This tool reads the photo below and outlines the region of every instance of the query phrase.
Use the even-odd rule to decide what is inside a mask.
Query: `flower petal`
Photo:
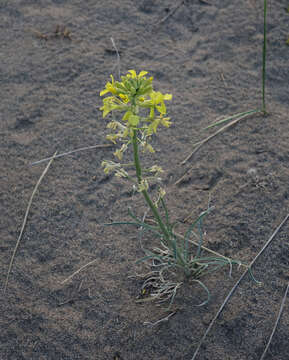
[[[164,94],[164,98],[162,99],[167,100],[172,100],[172,94]]]
[[[137,76],[136,71],[134,70],[129,70],[127,71],[131,74],[132,78],[136,78]]]
[[[140,78],[144,76],[149,72],[146,71],[141,71],[138,76],[138,78]]]

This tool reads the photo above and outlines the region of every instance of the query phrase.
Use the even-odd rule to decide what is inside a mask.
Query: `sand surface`
[[[256,114],[241,121],[207,143],[182,166],[181,162],[191,153],[194,144],[215,131],[203,129],[221,117],[260,108],[262,104],[261,88],[263,23],[263,0],[186,0],[174,11],[179,2],[171,0],[68,0],[1,0],[0,5],[0,190],[0,281],[3,290],[10,259],[18,237],[30,196],[47,163],[29,164],[47,157],[87,146],[106,143],[106,119],[102,119],[100,92],[111,74],[118,76],[117,56],[111,41],[112,37],[120,54],[120,70],[123,75],[130,69],[147,70],[154,77],[156,90],[173,94],[173,101],[167,106],[173,125],[152,140],[157,153],[143,161],[148,164],[157,163],[166,170],[163,177],[171,219],[181,233],[209,204],[215,208],[204,221],[204,245],[224,255],[249,263],[260,250],[288,212],[289,146],[289,74],[288,70],[289,48],[285,43],[289,35],[287,0],[268,1],[268,52],[266,94],[268,116]],[[227,268],[202,278],[211,292],[211,301],[204,307],[194,307],[207,296],[195,283],[184,285],[173,303],[178,312],[167,321],[153,327],[145,326],[143,322],[156,321],[164,316],[164,308],[150,303],[142,305],[135,302],[143,282],[133,274],[147,271],[144,265],[135,265],[135,261],[143,256],[136,229],[128,226],[104,228],[103,223],[128,220],[128,206],[141,218],[147,209],[143,200],[126,181],[105,175],[100,165],[103,160],[113,160],[113,148],[94,148],[54,160],[35,195],[10,276],[7,291],[0,294],[0,360],[190,360],[202,335],[224,299],[243,271],[234,266],[231,279]],[[197,360],[259,360],[270,335],[289,279],[288,222],[283,227],[254,266],[254,275],[263,285],[258,287],[247,275],[215,324],[198,355]],[[289,299],[265,360],[289,360]],[[157,240],[145,233],[141,243],[147,248],[157,244]],[[65,279],[82,266],[95,259],[93,263],[63,285]]]

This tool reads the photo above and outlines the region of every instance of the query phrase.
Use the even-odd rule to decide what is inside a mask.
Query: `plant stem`
[[[176,246],[174,246],[171,236],[167,228],[163,222],[156,206],[155,206],[148,193],[147,190],[142,190],[141,192],[144,197],[154,216],[164,236],[166,242],[169,247],[175,249],[178,263],[182,266],[187,277],[191,274],[190,270],[188,269],[184,260],[181,254],[181,250]],[[138,130],[134,129],[132,141],[133,145],[134,155],[134,163],[136,171],[137,178],[139,185],[142,181],[142,172],[138,152],[138,146],[137,131]]]
[[[135,166],[138,183],[141,183],[142,179],[142,170],[140,164],[138,152],[137,134],[137,130],[134,130],[133,135],[133,139],[132,144],[133,142],[134,160],[134,164]]]
[[[265,92],[266,70],[266,55],[267,35],[267,0],[264,0],[264,26],[263,37],[263,41],[262,68],[262,110],[265,115],[266,113]]]
[[[166,240],[169,241],[170,237],[170,235],[166,227],[163,222],[159,213],[156,207],[153,203],[147,191],[148,190],[142,190],[142,193],[154,216],[164,235]],[[137,130],[134,130],[132,142],[133,143],[134,157],[134,163],[136,171],[137,178],[139,185],[142,181],[142,172],[139,157],[138,151],[137,134]]]
[[[168,243],[170,240],[170,236],[167,229],[162,220],[156,207],[153,203],[147,191],[143,189],[142,193],[153,214],[159,225]]]

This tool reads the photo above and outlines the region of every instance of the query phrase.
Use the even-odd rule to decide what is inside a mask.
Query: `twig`
[[[31,29],[31,30],[38,38],[46,40],[46,41],[50,39],[55,39],[60,38],[72,40],[71,36],[71,32],[63,25],[60,25],[58,24],[53,32],[49,34],[45,34],[35,29]]]
[[[268,342],[262,355],[260,359],[260,360],[264,360],[266,354],[271,342],[275,332],[280,319],[283,311],[287,295],[289,287],[289,283],[288,281],[287,287],[285,291],[285,293],[281,303],[278,315],[274,326],[270,337]]]
[[[117,48],[113,38],[111,37],[110,39],[114,48],[116,52],[117,58],[117,62],[116,66],[118,70],[118,77],[119,81],[121,80],[121,76],[120,73],[121,75],[120,66],[120,57],[119,52]]]
[[[171,10],[166,16],[159,21],[154,24],[154,26],[155,26],[159,25],[163,23],[177,11],[185,2],[185,0],[181,0],[176,6],[176,7]]]
[[[50,160],[39,179],[33,191],[28,204],[25,214],[20,233],[15,246],[14,249],[9,265],[4,288],[4,292],[5,294],[8,285],[9,277],[11,271],[15,256],[19,246],[27,221],[28,216],[33,199],[36,192],[41,182],[48,170],[52,162],[56,156],[57,152],[55,152],[53,156]]]
[[[220,77],[223,82],[225,87],[227,88],[227,84],[223,73],[221,71],[220,76]]]
[[[178,310],[176,310],[172,312],[168,315],[166,317],[162,318],[155,322],[154,323],[152,322],[147,321],[143,323],[143,325],[151,327],[153,327],[162,322],[170,320],[169,319],[169,318],[176,314]]]
[[[48,35],[44,34],[37,30],[33,29],[30,30],[39,38],[47,41],[49,39]]]
[[[37,161],[34,162],[29,165],[33,166],[32,165],[40,164],[40,163],[48,161],[52,159],[62,157],[74,153],[78,152],[92,149],[97,148],[101,148],[112,147],[115,145],[111,144],[102,144],[100,145],[95,145],[87,147],[85,147],[77,149],[67,152],[59,154],[55,156],[50,157]]]
[[[58,303],[58,306],[62,306],[73,302],[78,298],[74,297],[76,298],[71,298],[67,300],[66,300],[63,302]]]
[[[232,288],[219,309],[206,330],[197,347],[195,351],[191,360],[195,360],[196,357],[199,351],[209,332],[217,319],[223,310],[225,306],[234,292],[245,276],[249,271],[256,261],[270,244],[283,225],[284,225],[289,217],[289,213],[288,213],[284,220],[281,223],[276,229],[269,239],[260,251],[251,262],[248,267],[241,276]]]

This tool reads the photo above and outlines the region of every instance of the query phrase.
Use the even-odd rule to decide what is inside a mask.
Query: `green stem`
[[[147,191],[143,189],[142,193],[153,214],[161,229],[167,242],[170,242],[170,236],[168,231],[162,220],[158,211],[156,207],[153,203]]]
[[[134,154],[134,164],[135,166],[138,183],[141,183],[142,179],[142,170],[140,164],[138,152],[138,149],[137,130],[134,129],[133,136],[133,141],[132,139]]]
[[[163,222],[159,213],[156,207],[153,203],[147,191],[142,189],[142,193],[144,197],[160,227],[164,235],[166,240],[169,241],[170,237],[170,235],[166,227]],[[142,172],[139,158],[138,149],[137,130],[135,129],[133,133],[133,139],[132,139],[134,154],[134,163],[136,171],[137,178],[139,185],[142,181]]]
[[[263,41],[263,50],[262,59],[263,57],[262,66],[262,110],[265,115],[266,113],[266,108],[265,95],[265,91],[266,71],[266,55],[267,35],[267,0],[264,0],[264,22]]]
[[[142,193],[155,218],[163,234],[167,244],[171,248],[175,248],[176,252],[176,256],[178,260],[178,262],[183,268],[187,277],[190,275],[190,271],[189,271],[178,247],[174,247],[170,234],[168,230],[163,222],[159,213],[156,206],[155,206],[148,193],[147,190],[141,190]],[[138,151],[138,147],[137,130],[134,128],[132,141],[133,145],[134,155],[134,163],[136,171],[137,178],[139,185],[142,181],[142,171],[140,163]]]

